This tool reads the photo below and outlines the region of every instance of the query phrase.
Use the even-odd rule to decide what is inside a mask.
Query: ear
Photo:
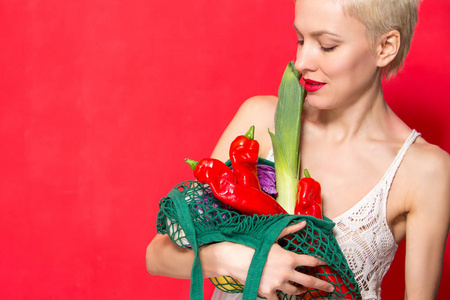
[[[399,50],[400,44],[400,35],[399,31],[395,30],[391,30],[380,37],[379,42],[377,48],[377,66],[382,68],[388,65],[396,56]]]

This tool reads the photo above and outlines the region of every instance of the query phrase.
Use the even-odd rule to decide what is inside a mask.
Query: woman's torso
[[[395,176],[408,150],[420,134],[413,130],[406,139],[391,162],[384,174],[365,196],[341,213],[331,218],[336,223],[333,232],[346,258],[349,265],[354,273],[359,285],[364,299],[380,299],[381,287],[381,282],[394,258],[397,248],[397,243],[388,223],[387,213],[389,192]],[[269,151],[268,159],[273,160],[273,152]],[[395,199],[392,201],[401,201],[401,199]]]
[[[332,218],[336,225],[333,232],[354,274],[362,293],[363,299],[367,300],[380,299],[381,287],[381,282],[388,269],[395,255],[397,248],[397,244],[388,224],[386,215],[387,205],[387,200],[390,188],[396,173],[403,159],[409,148],[415,141],[419,135],[416,131],[412,131],[401,147],[385,173],[369,192],[352,206],[341,214]],[[228,300],[241,299],[242,294],[228,294],[216,290],[213,296],[212,300]],[[266,158],[273,161],[273,153],[271,150]]]
[[[387,115],[381,119],[389,126],[373,126],[377,128],[367,130],[362,134],[350,138],[340,137],[322,126],[302,120],[300,152],[301,150],[301,169],[307,169],[313,178],[320,182],[322,187],[323,213],[332,219],[347,211],[363,198],[381,179],[401,149],[412,130],[389,109]],[[406,221],[404,217],[407,212],[408,204],[404,196],[404,189],[408,187],[410,180],[413,175],[400,169],[389,195],[389,200],[387,204],[387,222],[398,244],[404,237]],[[268,121],[258,124],[260,128],[268,128],[274,133],[273,118],[268,117],[274,113],[278,98],[263,96],[258,102],[270,103],[263,114]],[[272,149],[272,144],[267,131],[258,130],[264,132],[257,137],[261,145],[261,156],[266,157]],[[249,122],[259,122],[257,119]]]
[[[398,230],[405,224],[405,220],[399,220],[406,212],[405,197],[400,193],[389,194],[391,189],[390,185],[400,164],[392,162],[401,160],[412,142],[417,138],[417,133],[411,131],[402,121],[392,114],[390,122],[393,126],[379,130],[369,131],[369,138],[367,135],[353,141],[334,139],[322,134],[327,131],[316,130],[315,125],[302,123],[302,142],[301,146],[302,160],[302,169],[307,168],[313,177],[321,183],[322,189],[324,214],[333,219],[337,224],[335,233],[341,246],[345,248],[344,254],[352,261],[350,267],[358,273],[361,268],[369,271],[373,276],[366,280],[360,279],[368,274],[361,273],[359,283],[365,291],[364,299],[378,299],[381,281],[394,256],[398,243],[404,236],[404,230]],[[268,109],[263,113],[268,121],[261,123],[261,117],[246,122],[256,122],[256,128],[269,128],[274,132],[273,121],[269,117],[273,112],[276,102],[273,98],[263,100],[272,104],[267,105]],[[378,227],[375,232],[368,224],[359,225],[365,233],[358,235],[358,223],[354,222],[349,225],[347,220],[367,217],[371,213],[372,225],[376,223]],[[272,144],[265,134],[255,137],[261,142],[261,156],[267,156]],[[393,187],[406,185],[408,180],[403,171],[395,180]],[[378,203],[377,207],[370,209],[362,214],[354,207]],[[368,261],[364,262],[351,258],[353,252],[361,257],[368,256],[372,257],[372,262]],[[232,299],[230,295],[226,295],[216,292],[213,299]],[[355,246],[349,235],[363,242]],[[372,263],[380,259],[387,261],[382,266]],[[387,174],[391,174],[388,184],[382,183]],[[365,255],[361,250],[357,247],[366,249]],[[365,263],[372,265],[372,272],[369,268]]]

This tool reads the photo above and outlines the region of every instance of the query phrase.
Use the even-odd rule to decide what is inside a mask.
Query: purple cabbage
[[[257,174],[261,188],[262,191],[268,194],[274,198],[278,197],[278,193],[276,189],[276,182],[275,169],[272,167],[268,165],[258,164],[257,167]]]

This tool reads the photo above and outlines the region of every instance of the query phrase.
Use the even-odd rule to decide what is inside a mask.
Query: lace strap
[[[391,164],[388,170],[385,174],[383,180],[383,181],[386,185],[388,191],[390,188],[396,173],[407,151],[410,147],[420,135],[416,130],[413,130],[404,143],[394,160]]]

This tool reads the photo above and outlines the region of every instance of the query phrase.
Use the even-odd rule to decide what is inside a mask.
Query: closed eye
[[[322,50],[325,52],[331,52],[337,48],[337,46],[329,47],[325,47],[321,46]]]

